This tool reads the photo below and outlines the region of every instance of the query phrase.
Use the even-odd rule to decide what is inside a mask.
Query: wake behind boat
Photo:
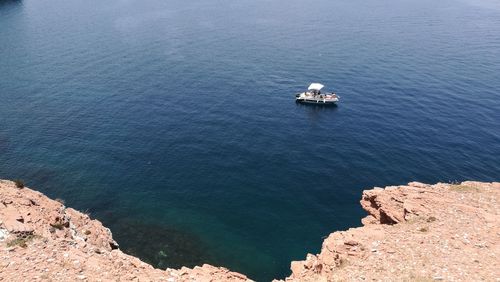
[[[334,105],[338,102],[340,97],[334,92],[323,94],[321,93],[321,89],[323,89],[324,85],[317,83],[312,83],[308,88],[308,90],[304,92],[296,94],[296,102],[299,103],[305,104],[328,105]]]

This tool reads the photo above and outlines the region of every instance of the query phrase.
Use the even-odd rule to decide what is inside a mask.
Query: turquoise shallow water
[[[162,268],[209,263],[226,266],[261,281],[288,275],[290,260],[304,259],[306,252],[319,252],[323,237],[333,231],[359,225],[364,214],[358,204],[362,189],[418,181],[498,180],[500,165],[500,5],[494,1],[387,1],[312,1],[216,0],[206,1],[134,0],[88,1],[39,0],[1,1],[0,6],[0,178],[20,178],[51,197],[63,198],[68,205],[89,212],[110,227],[123,250]],[[319,108],[295,105],[294,94],[316,80],[339,92],[343,102],[336,108]]]

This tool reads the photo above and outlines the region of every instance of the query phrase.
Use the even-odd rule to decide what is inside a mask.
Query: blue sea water
[[[427,182],[472,180],[491,181],[500,179],[500,2],[491,0],[367,0],[189,0],[108,0],[0,0],[0,178],[23,178],[28,185],[52,197],[64,199],[68,205],[87,212],[110,227],[122,249],[160,268],[207,263],[222,265],[261,281],[288,276],[290,260],[303,259],[307,253],[318,253],[323,237],[333,231],[359,226],[364,213],[358,205],[362,190],[377,186],[403,184],[413,180]],[[294,96],[311,82],[322,82],[341,96],[340,106],[330,108],[295,105]]]

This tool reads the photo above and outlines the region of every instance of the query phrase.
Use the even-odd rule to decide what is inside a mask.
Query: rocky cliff
[[[104,227],[99,221],[90,219],[88,215],[67,207],[60,201],[52,200],[40,193],[27,188],[19,188],[11,181],[0,180],[0,280],[9,281],[165,281],[249,281],[246,276],[238,273],[232,272],[224,268],[205,265],[191,269],[184,267],[178,270],[170,269],[164,270],[156,269],[134,257],[125,254],[118,249],[117,243],[113,240],[110,230]]]
[[[292,274],[285,281],[347,281],[370,280],[399,281],[430,281],[434,280],[467,281],[478,280],[499,281],[500,232],[499,209],[500,183],[464,182],[460,184],[442,184],[430,185],[419,183],[368,190],[363,192],[361,206],[370,214],[362,220],[363,226],[330,234],[323,244],[321,253],[316,255],[308,254],[305,261],[291,262]],[[192,269],[187,268],[160,270],[120,251],[109,230],[98,221],[90,219],[88,215],[81,213],[28,188],[21,188],[13,182],[0,179],[0,280],[11,281],[189,281],[249,281],[246,276],[223,268],[206,265]]]
[[[364,226],[330,234],[323,244],[321,253],[317,255],[308,254],[305,261],[297,261],[291,263],[292,275],[285,281],[363,281],[367,280],[400,281],[431,281],[435,280],[458,281],[500,281],[500,242],[499,209],[500,183],[464,182],[460,184],[442,184],[430,185],[412,182],[405,186],[395,186],[364,191],[361,200],[361,206],[370,214],[362,220]]]

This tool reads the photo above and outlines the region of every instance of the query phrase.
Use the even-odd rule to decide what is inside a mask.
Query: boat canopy
[[[319,83],[312,83],[308,88],[308,90],[314,90],[319,91],[325,86]]]

